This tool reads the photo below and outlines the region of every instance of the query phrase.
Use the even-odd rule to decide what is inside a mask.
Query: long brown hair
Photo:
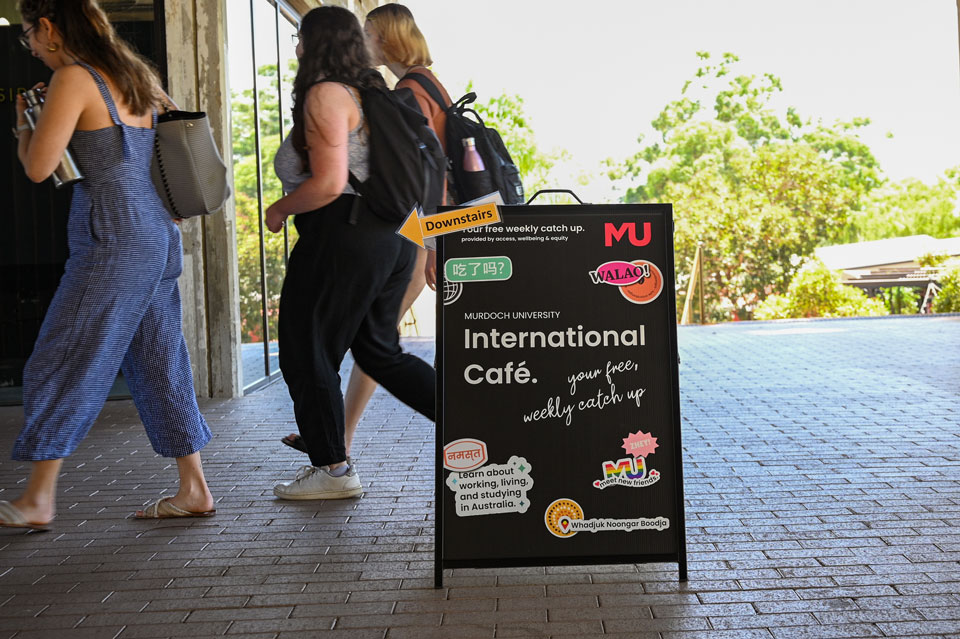
[[[311,10],[304,17],[300,26],[300,39],[302,50],[294,86],[293,128],[291,132],[293,146],[301,158],[304,170],[310,166],[305,133],[304,118],[305,100],[310,87],[323,77],[363,88],[379,86],[386,86],[381,75],[371,68],[371,61],[362,30],[356,16],[346,9],[335,6],[323,6]]]
[[[154,68],[117,35],[107,16],[95,0],[19,0],[19,9],[24,21],[36,25],[41,18],[47,18],[55,25],[63,37],[66,51],[78,59],[106,73],[119,91],[125,104],[133,114],[140,116],[149,112],[160,100],[160,80]]]

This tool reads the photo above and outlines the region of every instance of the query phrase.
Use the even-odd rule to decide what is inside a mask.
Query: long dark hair
[[[329,78],[362,88],[386,86],[381,75],[371,68],[371,61],[361,27],[355,15],[346,9],[335,6],[323,6],[309,11],[304,17],[300,26],[300,39],[302,50],[297,74],[294,83],[294,98],[292,142],[305,168],[310,167],[305,133],[304,116],[305,99],[309,90],[320,78]]]
[[[64,46],[69,54],[86,63],[105,72],[113,82],[120,93],[126,106],[136,115],[143,115],[150,111],[159,100],[159,78],[154,68],[135,52],[116,33],[107,16],[95,0],[19,0],[19,9],[24,21],[36,25],[41,18],[46,18],[56,25],[64,40]]]

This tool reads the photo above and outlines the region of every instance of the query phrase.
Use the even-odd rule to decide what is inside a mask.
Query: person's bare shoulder
[[[95,82],[89,72],[78,64],[63,65],[55,71],[51,78],[51,85],[55,82],[63,86],[76,90],[83,90],[91,87],[96,88]]]
[[[56,70],[51,77],[49,88],[60,95],[69,95],[71,104],[83,109],[100,98],[100,94],[95,81],[90,73],[79,65],[65,65]]]
[[[342,126],[352,126],[359,117],[359,113],[356,104],[350,94],[353,89],[337,82],[322,82],[313,86],[308,90],[305,106],[308,118],[319,127],[334,125],[338,128]]]
[[[323,109],[348,103],[353,104],[348,92],[350,88],[338,82],[331,82],[321,82],[314,85],[308,90],[306,102],[307,108],[312,111],[318,108]]]

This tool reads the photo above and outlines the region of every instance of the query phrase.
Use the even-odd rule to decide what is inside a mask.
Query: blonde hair
[[[421,65],[428,66],[433,63],[425,38],[415,22],[412,14],[408,8],[399,4],[392,3],[376,7],[367,14],[366,20],[373,24],[380,38],[382,51],[387,63],[397,63],[407,66]]]

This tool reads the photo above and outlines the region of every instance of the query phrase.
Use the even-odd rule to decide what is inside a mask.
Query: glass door
[[[270,233],[264,226],[263,215],[270,204],[281,197],[282,189],[273,169],[273,157],[291,126],[292,79],[296,71],[293,37],[298,30],[296,14],[283,3],[270,0],[236,0],[227,6],[229,58],[232,62],[230,72],[234,174],[236,197],[237,230],[241,315],[242,386],[248,391],[279,375],[277,337],[278,306],[287,257],[296,239],[292,225],[279,234]]]

